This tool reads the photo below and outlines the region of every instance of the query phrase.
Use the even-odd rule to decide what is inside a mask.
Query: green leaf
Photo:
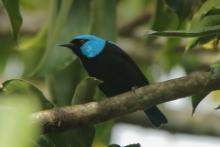
[[[95,131],[94,127],[90,126],[87,127],[77,128],[69,130],[64,132],[58,133],[51,133],[46,135],[47,140],[46,142],[42,142],[42,141],[38,144],[42,147],[55,147],[53,146],[60,147],[91,147],[92,145],[91,146],[94,137]]]
[[[152,24],[151,29],[158,31],[160,31],[170,29],[176,29],[178,25],[179,22],[177,17],[175,13],[168,7],[165,4],[164,0],[157,0],[156,3],[156,11],[154,15]],[[163,23],[166,22],[168,23]]]
[[[175,13],[171,8],[167,6],[164,0],[157,0],[156,3],[156,12],[154,13],[153,20],[152,24],[151,29],[158,31],[168,30],[172,29],[173,30],[180,29],[179,21],[178,17]],[[169,38],[165,43],[159,50],[158,54],[159,54],[160,58],[158,59],[160,63],[161,64],[168,70],[170,70],[173,65],[177,63],[179,58],[176,54],[174,55],[176,47],[178,44],[180,39],[173,38]],[[152,36],[148,36],[147,40],[148,41],[146,42],[151,44],[154,39],[156,39],[156,37]]]
[[[166,5],[164,0],[156,0],[155,2],[156,6],[156,10],[153,17],[150,30],[160,31],[173,29],[172,30],[180,29],[179,28],[179,21],[177,16],[173,10],[171,9]],[[152,44],[152,42],[157,38],[154,36],[147,36],[147,40],[146,40],[148,44]],[[165,22],[167,23],[164,23]]]
[[[7,13],[10,19],[11,24],[13,32],[14,39],[17,41],[18,37],[18,35],[20,28],[22,24],[22,17],[20,13],[19,6],[19,0],[2,0],[3,3],[5,8],[6,8]]]
[[[74,91],[80,79],[83,75],[82,67],[76,57],[71,50],[63,48],[57,46],[53,48],[47,48],[45,55],[47,59],[41,63],[45,62],[41,69],[41,70],[47,74],[47,79],[50,86],[50,91],[52,96],[55,100],[58,105],[61,106],[66,105],[70,105],[71,103]],[[75,35],[82,34],[89,34],[92,25],[91,16],[91,0],[75,0],[68,14],[68,19],[65,24],[61,29],[60,27],[60,32],[58,32],[60,36],[56,40],[57,42],[64,43],[69,42]],[[50,34],[54,31],[50,30],[48,38],[52,37],[54,36]],[[56,13],[60,13],[56,11],[54,13],[55,17]],[[62,3],[65,1],[59,1]],[[53,24],[50,25],[53,27]],[[53,22],[56,24],[57,22]]]
[[[91,0],[69,0],[61,1],[55,0],[57,1],[52,1],[51,9],[51,19],[49,24],[49,28],[47,46],[43,56],[38,65],[35,72],[36,73],[43,75],[52,73],[55,71],[63,69],[73,62],[75,59],[76,61],[76,56],[73,54],[71,50],[58,46],[60,44],[66,43],[70,41],[74,36],[81,34],[89,34],[91,30],[92,24],[92,12],[91,14],[92,9]]]
[[[220,8],[214,8],[210,10],[209,11],[204,13],[201,17],[201,19],[204,19],[206,17],[216,15],[220,15]]]
[[[34,37],[29,38],[22,40],[19,46],[18,53],[19,51],[19,54],[23,60],[25,65],[25,71],[24,75],[30,76],[34,76],[34,74],[33,72],[37,65],[38,65],[39,61],[40,58],[42,57],[44,50],[46,46],[46,41],[48,30],[47,26],[44,25]]]
[[[94,0],[93,6],[94,4],[93,12],[94,10],[93,19],[92,34],[95,34],[108,40],[115,41],[117,36],[117,32],[116,15],[116,4],[117,4],[116,0]]]
[[[37,141],[40,132],[40,128],[38,124],[30,119],[30,116],[32,113],[40,110],[39,102],[35,99],[31,97],[27,96],[24,96],[13,95],[9,96],[1,96],[0,99],[0,145],[3,147],[34,147],[34,142]]]
[[[53,103],[52,103],[48,100],[47,100],[43,94],[39,89],[29,82],[24,80],[18,79],[13,79],[11,80],[6,81],[1,85],[4,86],[0,89],[1,95],[7,96],[14,95],[25,95],[27,97],[33,97],[37,99],[40,102],[43,109],[48,109],[54,107]]]
[[[161,65],[166,71],[170,71],[174,66],[180,62],[182,54],[177,54],[176,50],[178,45],[179,45],[181,40],[178,38],[168,38],[164,45],[159,49],[158,54],[158,56],[161,58],[158,58],[158,61]]]
[[[200,7],[206,0],[174,0],[176,1],[172,0],[165,0],[165,1],[170,8],[173,9],[178,16],[181,22],[188,18],[192,17],[193,15]]]
[[[220,31],[220,21],[219,17],[220,15],[217,15],[217,10],[212,10],[212,6],[213,8],[216,4],[216,7],[220,5],[220,3],[216,1],[212,0],[211,0],[212,2],[206,1],[198,11],[192,21],[191,26],[189,30],[185,30],[175,31],[174,30],[170,31],[152,31],[148,34],[157,36],[174,37],[180,37],[191,38],[190,41],[187,46],[187,49],[191,48],[197,45],[198,44],[202,44],[206,43],[212,39],[219,36]],[[175,3],[177,3],[177,5],[181,6],[179,2],[169,1]],[[181,11],[179,12],[184,14],[184,10],[182,13]],[[193,2],[192,0],[190,3]]]
[[[206,0],[200,8],[195,14],[193,20],[194,21],[196,19],[200,19],[204,14],[209,13],[207,12],[214,8],[218,8],[220,5],[220,1],[218,0]]]
[[[12,39],[10,35],[3,35],[5,36],[1,38],[0,41],[0,46],[1,50],[0,57],[1,61],[0,59],[0,72],[2,77],[3,75],[3,74],[7,65],[7,63],[14,54],[12,56],[12,53],[14,53],[14,49],[15,45],[16,45],[14,40]],[[1,1],[0,3],[1,5]]]
[[[92,77],[87,77],[89,78],[86,78],[79,83],[76,89],[73,97],[72,104],[80,104],[92,101],[94,101],[93,97],[95,94],[97,85],[98,85],[103,81],[101,81],[97,79]]]
[[[40,136],[37,143],[35,144],[37,144],[36,147],[54,147],[54,142],[53,144],[52,140],[48,139],[49,138],[44,135],[40,135]]]
[[[37,48],[44,48],[46,43],[45,40],[46,42],[46,40],[48,29],[46,25],[44,25],[33,38],[29,38],[22,41],[21,42],[19,46],[19,49],[17,50],[21,51],[32,50],[32,52],[34,47],[34,49]]]
[[[108,121],[106,122],[97,124],[95,127],[96,129],[95,139],[93,145],[96,146],[107,146],[109,144],[110,140],[111,134],[113,123],[113,121]]]
[[[207,27],[203,29],[194,31],[195,30],[183,31],[151,31],[147,34],[150,35],[158,36],[173,37],[180,37],[185,38],[198,37],[202,37],[207,36],[216,35],[220,34],[220,25],[215,25],[217,26],[213,26]]]
[[[125,0],[127,1],[121,0],[123,1],[117,1],[117,18],[120,18],[120,21],[116,22],[120,25],[122,25],[126,23],[127,22],[129,22],[140,16],[141,14],[146,13],[146,9],[150,7],[148,6],[152,4],[152,1],[144,0]]]
[[[209,93],[201,93],[193,96],[192,96],[191,100],[193,109],[192,112],[193,115],[198,105]]]
[[[48,8],[49,2],[51,1],[46,0],[48,1],[44,1],[44,3],[39,3],[39,1],[37,0],[30,0],[32,1],[28,0],[20,0],[20,5],[23,11],[24,9],[25,13],[26,11],[30,12],[43,11],[47,10]]]
[[[195,46],[204,44],[208,42],[214,38],[216,37],[216,35],[212,35],[210,36],[201,37],[193,38],[189,38],[188,43],[186,47],[186,50],[188,50],[195,47]],[[214,48],[214,43],[213,46]]]
[[[87,126],[85,127],[77,128],[60,133],[47,134],[47,138],[50,140],[45,142],[42,141],[40,142],[45,144],[48,143],[53,142],[54,146],[58,146],[67,147],[71,146],[73,147],[77,146],[82,147],[91,147],[92,145],[95,134],[95,128],[92,126]],[[98,84],[100,84],[100,80],[90,77],[83,79],[79,84],[78,84],[73,97],[73,101],[72,104],[79,104],[89,102],[93,100],[95,94],[95,90]]]
[[[70,105],[72,100],[73,95],[76,87],[80,81],[82,76],[83,76],[83,72],[82,67],[79,60],[76,60],[66,67],[65,69],[57,71],[52,74],[47,76],[46,78],[48,82],[49,88],[50,93],[56,105],[61,106]]]
[[[191,22],[190,29],[191,30],[196,30],[194,31],[202,30],[206,30],[204,29],[214,26],[216,26],[220,25],[220,16],[218,8],[220,7],[220,1],[216,0],[208,0],[210,1],[206,1],[204,4],[195,15],[195,18],[194,16]],[[189,43],[187,45],[187,49],[189,49],[195,47],[195,46],[200,44],[204,44],[210,41],[210,40],[218,38],[219,32],[216,34],[212,34],[208,36],[197,36],[197,38],[190,39]],[[213,46],[214,49],[215,45],[215,43]]]
[[[53,70],[57,70],[57,66],[61,67],[66,66],[71,63],[74,59],[72,54],[66,50],[63,49],[55,50],[55,46],[57,45],[59,38],[60,38],[64,28],[67,21],[68,16],[71,9],[72,4],[74,0],[64,0],[66,1],[52,0],[50,6],[50,17],[48,29],[47,42],[46,49],[43,56],[42,57],[34,72],[36,74],[44,75],[48,73],[53,72]],[[57,59],[57,56],[61,58]]]

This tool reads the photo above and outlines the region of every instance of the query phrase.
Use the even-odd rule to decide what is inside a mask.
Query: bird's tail
[[[149,119],[152,123],[154,126],[158,127],[162,124],[164,124],[168,122],[164,114],[155,106],[152,107],[144,110],[145,114],[147,115]]]

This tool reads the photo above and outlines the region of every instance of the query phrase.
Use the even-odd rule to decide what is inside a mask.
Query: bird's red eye
[[[86,43],[85,42],[85,40],[79,40],[80,44]]]

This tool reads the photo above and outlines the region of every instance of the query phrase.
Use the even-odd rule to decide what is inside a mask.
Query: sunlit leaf
[[[213,40],[214,37],[215,39],[216,35],[212,35],[210,36],[201,37],[195,38],[190,38],[188,41],[188,43],[186,47],[187,50],[193,48],[198,45],[203,45],[207,43],[208,43]],[[212,49],[214,46],[214,42],[212,45]]]
[[[13,32],[13,37],[14,35],[15,40],[17,40],[19,31],[22,24],[22,18],[19,8],[19,0],[2,0],[3,3],[5,8],[7,11],[8,15],[10,19],[11,24]]]

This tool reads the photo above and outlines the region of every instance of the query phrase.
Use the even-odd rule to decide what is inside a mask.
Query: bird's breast
[[[103,83],[99,85],[100,89],[108,96],[113,96],[130,90],[132,87],[140,85],[140,79],[130,71],[128,67],[126,67],[127,65],[121,63],[116,60],[111,60],[107,58],[104,59],[96,61],[98,60],[96,60],[85,63],[84,62],[84,66],[90,76],[95,77],[103,81]]]

